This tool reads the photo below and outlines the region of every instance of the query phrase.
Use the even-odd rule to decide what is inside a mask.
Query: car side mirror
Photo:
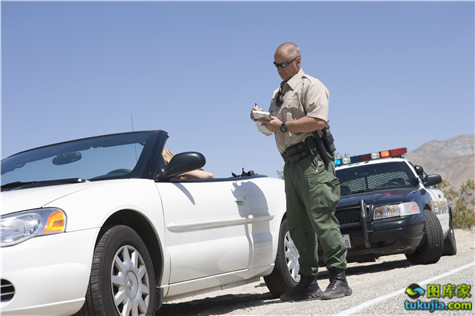
[[[423,167],[419,166],[420,165],[416,165],[414,166],[416,173],[420,176],[418,177],[423,178],[423,176],[424,172]]]
[[[195,152],[185,152],[174,155],[168,164],[163,167],[157,175],[156,180],[166,180],[180,175],[187,172],[198,169],[204,166],[206,162],[205,157],[201,153]]]
[[[429,186],[436,185],[442,182],[442,179],[440,175],[434,174],[430,174],[432,175],[428,175],[424,180],[424,184],[425,186]]]

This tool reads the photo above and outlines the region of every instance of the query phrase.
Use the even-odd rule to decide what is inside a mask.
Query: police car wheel
[[[407,260],[412,264],[429,264],[438,262],[442,255],[443,249],[443,232],[439,221],[435,214],[429,209],[424,209],[424,215],[426,219],[426,224],[424,230],[424,235],[419,246],[414,252],[410,254],[406,254]]]
[[[457,249],[452,219],[450,216],[449,225],[449,230],[447,235],[444,241],[444,248],[443,255],[454,255],[457,253]]]
[[[274,268],[271,274],[264,277],[266,285],[275,298],[283,294],[291,290],[298,282],[300,280],[298,259],[299,257],[298,252],[290,236],[286,219],[285,218],[281,224],[279,236],[279,240],[276,258]]]

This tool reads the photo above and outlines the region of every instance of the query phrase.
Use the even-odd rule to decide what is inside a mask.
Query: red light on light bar
[[[392,156],[400,156],[406,153],[407,153],[407,149],[405,148],[397,148],[399,149],[394,149],[390,150],[391,157]]]
[[[383,158],[391,156],[390,155],[390,151],[388,150],[384,150],[386,151],[381,151],[380,153],[380,157]]]
[[[366,155],[361,155],[361,161],[367,161],[371,160],[371,154],[364,154]]]

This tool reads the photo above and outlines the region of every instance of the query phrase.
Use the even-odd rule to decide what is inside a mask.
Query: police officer
[[[277,147],[285,161],[284,170],[288,225],[291,236],[299,252],[300,282],[291,290],[280,297],[284,301],[296,301],[314,299],[331,299],[351,295],[352,291],[348,285],[345,274],[346,264],[346,248],[342,241],[339,223],[334,214],[340,195],[339,182],[335,175],[333,154],[317,149],[315,136],[320,136],[328,121],[328,113],[329,93],[326,87],[317,79],[305,74],[301,68],[301,56],[299,47],[293,43],[287,42],[277,48],[274,55],[274,64],[282,81],[279,88],[274,91],[270,107],[271,121],[258,120],[269,130],[274,133]],[[330,283],[323,294],[317,283],[318,257],[318,239],[322,247],[323,254],[330,277]],[[327,159],[322,159],[323,155],[328,155]],[[263,110],[255,107],[252,110]]]

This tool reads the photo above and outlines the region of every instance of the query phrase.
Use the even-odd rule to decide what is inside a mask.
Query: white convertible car
[[[277,296],[290,289],[298,280],[298,254],[289,238],[285,216],[285,198],[283,180],[263,176],[245,176],[206,180],[190,180],[176,179],[181,174],[201,167],[206,163],[203,155],[194,151],[175,155],[169,164],[165,164],[161,154],[168,137],[165,131],[146,131],[109,135],[66,142],[25,151],[2,160],[1,249],[1,315],[153,315],[164,301],[204,291],[214,290],[253,281],[263,275],[270,291]]]

